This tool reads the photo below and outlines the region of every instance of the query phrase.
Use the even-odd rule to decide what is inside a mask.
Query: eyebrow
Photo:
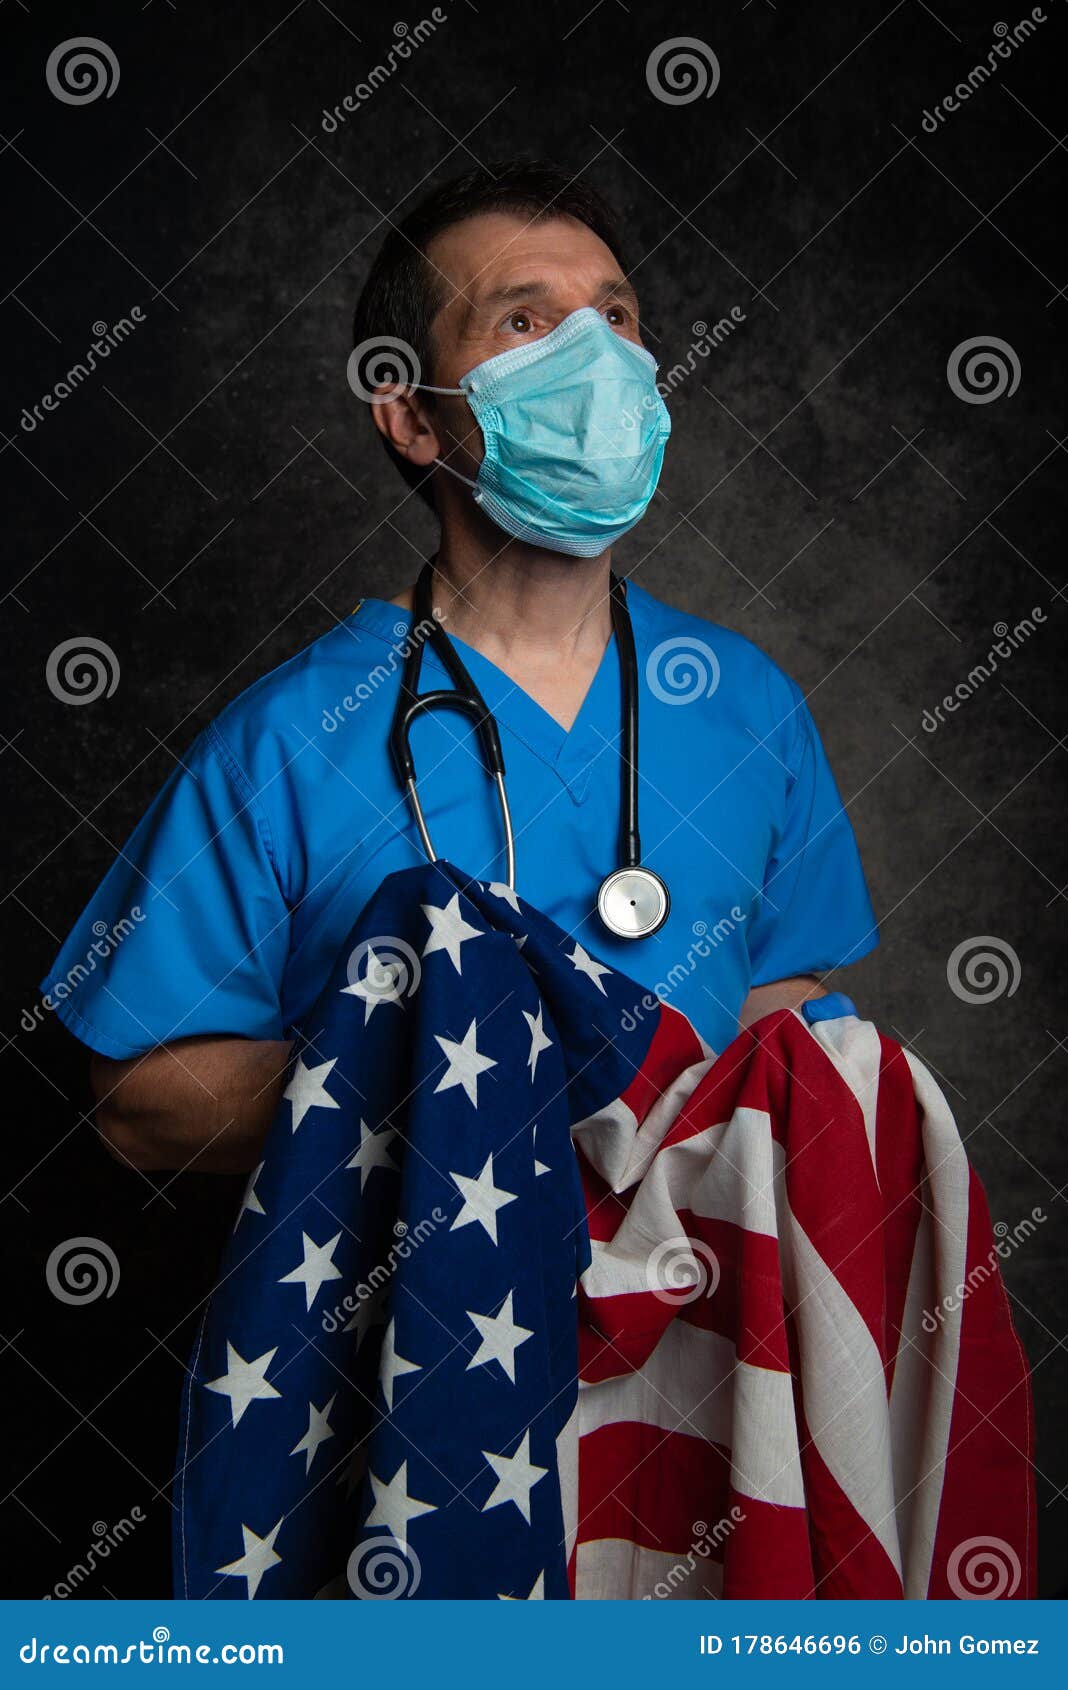
[[[545,301],[552,297],[554,289],[547,281],[534,279],[492,289],[477,302],[470,305],[467,314],[468,319],[476,313],[492,308],[499,308],[527,300]],[[598,299],[614,296],[625,299],[637,313],[639,303],[636,291],[630,282],[623,277],[603,279],[595,292]]]

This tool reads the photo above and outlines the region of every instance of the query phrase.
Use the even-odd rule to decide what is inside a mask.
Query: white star
[[[431,925],[431,932],[422,953],[424,958],[439,950],[447,952],[458,974],[462,973],[460,950],[462,944],[476,937],[484,936],[484,931],[471,925],[464,920],[459,907],[459,895],[457,892],[444,908],[425,904],[421,906]]]
[[[514,1456],[482,1452],[497,1476],[497,1484],[482,1508],[482,1512],[513,1501],[527,1523],[531,1524],[530,1493],[533,1487],[548,1470],[531,1463],[529,1456],[530,1433],[528,1428]]]
[[[292,1130],[294,1134],[310,1109],[318,1107],[333,1109],[339,1108],[339,1103],[326,1092],[325,1082],[337,1062],[335,1058],[311,1068],[306,1067],[302,1056],[298,1056],[296,1068],[282,1096],[293,1104]]]
[[[535,1121],[532,1131],[532,1147],[534,1154],[534,1171],[535,1177],[539,1177],[552,1171],[550,1166],[538,1159],[537,1152],[537,1137],[538,1123]]]
[[[510,1291],[495,1316],[468,1310],[466,1313],[480,1335],[480,1347],[467,1364],[467,1370],[497,1360],[509,1380],[515,1384],[515,1350],[533,1335],[533,1330],[519,1327],[513,1320],[513,1292]]]
[[[214,1570],[219,1573],[247,1578],[247,1595],[249,1600],[253,1599],[265,1572],[283,1559],[272,1547],[284,1519],[283,1515],[265,1538],[261,1538],[246,1525],[242,1524],[244,1552],[240,1558]]]
[[[473,1018],[463,1040],[459,1043],[439,1035],[434,1036],[448,1062],[447,1071],[434,1089],[436,1093],[462,1085],[472,1105],[478,1108],[477,1081],[479,1074],[497,1065],[496,1061],[479,1053],[476,1046],[477,1021]]]
[[[374,1505],[365,1523],[367,1527],[386,1526],[403,1550],[407,1548],[408,1527],[411,1520],[438,1509],[434,1506],[409,1496],[407,1486],[407,1460],[400,1465],[393,1479],[387,1483],[379,1478],[370,1470],[368,1474],[374,1498]]]
[[[388,1292],[389,1286],[387,1281],[362,1298],[357,1294],[358,1306],[351,1319],[345,1324],[343,1331],[348,1332],[353,1330],[357,1332],[356,1348],[358,1352],[363,1340],[373,1325],[381,1325],[385,1324],[384,1305]]]
[[[290,1453],[294,1455],[302,1452],[306,1452],[306,1476],[310,1471],[312,1462],[320,1444],[336,1434],[329,1424],[329,1417],[336,1399],[336,1394],[331,1397],[322,1410],[317,1409],[313,1402],[309,1402],[309,1423],[308,1430]]]
[[[392,1412],[393,1404],[394,1385],[397,1378],[422,1370],[420,1366],[400,1356],[396,1350],[395,1335],[395,1321],[391,1319],[386,1329],[379,1361],[379,1377],[387,1406]]]
[[[234,1231],[236,1231],[245,1212],[256,1213],[263,1215],[265,1211],[255,1190],[256,1183],[265,1164],[262,1160],[252,1173],[248,1181],[244,1194],[242,1204],[235,1222]]]
[[[332,1261],[332,1255],[341,1237],[340,1229],[326,1244],[318,1245],[306,1232],[302,1232],[303,1262],[279,1279],[278,1283],[300,1283],[304,1285],[306,1297],[306,1309],[310,1310],[324,1282],[341,1277],[341,1271]]]
[[[589,956],[583,947],[576,942],[575,948],[567,960],[572,962],[576,970],[590,978],[602,994],[607,996],[601,981],[600,975],[610,975],[612,970],[605,965],[599,963]]]
[[[491,1152],[477,1178],[451,1172],[450,1174],[464,1198],[464,1204],[450,1226],[451,1231],[476,1221],[482,1225],[496,1246],[498,1241],[496,1216],[499,1209],[516,1200],[516,1195],[494,1186],[493,1156]]]
[[[510,1601],[520,1599],[525,1600],[544,1599],[544,1572],[538,1574],[538,1576],[527,1598],[516,1598],[504,1593],[498,1593],[498,1599]]]
[[[230,1397],[232,1424],[235,1429],[252,1400],[280,1397],[281,1393],[265,1379],[265,1374],[277,1351],[277,1345],[254,1360],[246,1362],[227,1340],[227,1372],[214,1380],[205,1382],[205,1388]]]
[[[368,1023],[375,1008],[382,1004],[390,1003],[403,1005],[407,975],[404,965],[398,962],[380,962],[373,949],[369,945],[364,958],[367,966],[363,974],[341,990],[343,995],[353,995],[365,1001],[364,1026]]]
[[[492,882],[488,885],[489,892],[506,902],[517,914],[521,913],[519,902],[515,890],[506,883]]]
[[[543,1004],[539,1001],[537,1016],[532,1015],[524,1009],[522,1013],[527,1023],[531,1038],[531,1046],[528,1058],[532,1083],[534,1082],[538,1057],[541,1052],[552,1047],[552,1042],[544,1031],[543,1020]]]
[[[360,1125],[361,1140],[359,1149],[346,1165],[347,1169],[358,1169],[360,1173],[360,1189],[362,1195],[371,1172],[376,1168],[400,1172],[389,1153],[389,1146],[397,1135],[395,1129],[390,1128],[380,1132],[368,1128],[361,1118]]]

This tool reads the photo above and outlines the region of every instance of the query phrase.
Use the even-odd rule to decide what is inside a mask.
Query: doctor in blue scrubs
[[[629,570],[625,589],[636,654],[642,862],[671,888],[668,919],[645,939],[615,937],[598,917],[597,890],[620,856],[622,663],[609,602],[613,544],[639,522],[655,491],[670,426],[611,215],[595,192],[550,166],[520,163],[493,176],[478,170],[436,190],[384,241],[356,308],[354,343],[404,343],[411,380],[378,383],[366,408],[396,469],[433,508],[441,529],[431,581],[434,612],[499,725],[516,846],[517,890],[586,947],[642,984],[636,1019],[657,994],[676,1004],[717,1052],[757,1015],[820,995],[822,976],[873,948],[878,935],[852,831],[808,708],[797,685],[744,637],[656,600]],[[87,906],[42,985],[51,1006],[91,1051],[98,1128],[113,1154],[139,1167],[240,1171],[254,1166],[282,1086],[292,1030],[315,1000],[357,915],[386,875],[422,860],[423,845],[387,746],[413,623],[413,588],[363,601],[349,615],[229,704],[186,752]],[[420,717],[410,730],[423,810],[437,853],[482,880],[506,879],[500,812],[469,720],[451,710]],[[451,685],[431,644],[423,645],[421,688]],[[100,922],[124,935],[103,961],[85,967]]]

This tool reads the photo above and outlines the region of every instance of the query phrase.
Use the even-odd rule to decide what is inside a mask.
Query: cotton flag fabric
[[[442,861],[390,875],[364,910],[296,1044],[284,1096],[247,1189],[195,1340],[184,1390],[175,1482],[174,1593],[192,1599],[706,1599],[710,1597],[1030,1597],[1035,1586],[1029,1373],[1012,1324],[985,1200],[941,1091],[920,1062],[852,1013],[810,1024],[791,1010],[765,1017],[716,1057],[681,1014],[605,964],[502,884],[476,882]]]

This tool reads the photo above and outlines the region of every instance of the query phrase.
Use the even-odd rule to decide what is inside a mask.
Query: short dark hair
[[[425,256],[430,242],[446,229],[470,217],[494,211],[515,211],[535,221],[567,215],[584,224],[606,244],[626,274],[622,237],[613,213],[597,191],[559,167],[540,160],[516,157],[471,170],[434,188],[399,223],[393,224],[370,269],[357,302],[353,320],[353,348],[388,337],[410,345],[419,361],[423,381],[434,382],[431,325],[444,300],[444,284]],[[406,481],[434,509],[430,470],[413,466],[384,439],[386,451]],[[398,364],[398,380],[405,374]]]

